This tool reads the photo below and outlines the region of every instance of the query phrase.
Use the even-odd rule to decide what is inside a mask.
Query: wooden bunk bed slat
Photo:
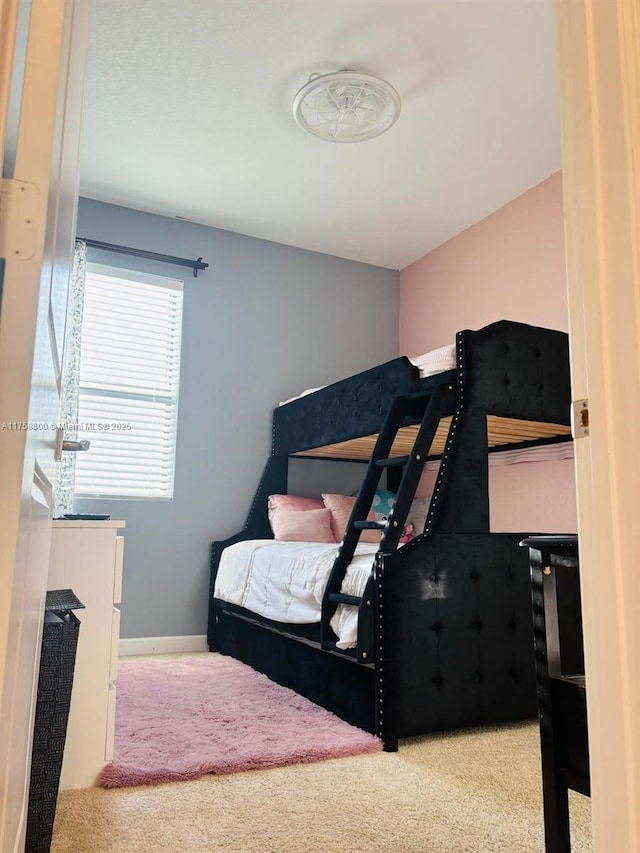
[[[488,443],[490,448],[536,441],[541,439],[564,438],[568,440],[571,436],[570,427],[562,424],[551,424],[512,419],[490,415],[487,417],[488,431]],[[303,457],[341,459],[351,459],[369,461],[378,435],[374,435],[294,453],[293,457]],[[400,430],[390,453],[391,457],[407,456],[412,450],[418,430],[418,425],[409,425]],[[443,452],[452,417],[442,418],[429,453],[429,457],[440,457]]]

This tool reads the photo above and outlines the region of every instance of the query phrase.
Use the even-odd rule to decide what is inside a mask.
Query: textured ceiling
[[[81,192],[85,196],[174,216],[299,247],[400,269],[560,169],[560,131],[553,0],[237,0],[96,0],[85,116]],[[307,136],[295,124],[290,112],[292,97],[312,72],[325,73],[347,67],[386,78],[402,96],[402,113],[397,123],[381,138],[359,144],[338,145]]]

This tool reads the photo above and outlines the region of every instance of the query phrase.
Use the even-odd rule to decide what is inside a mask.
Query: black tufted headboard
[[[566,333],[506,320],[496,322],[477,331],[464,330],[457,334],[459,385],[461,381],[464,406],[483,408],[488,414],[517,419],[569,425],[571,398],[568,338]]]

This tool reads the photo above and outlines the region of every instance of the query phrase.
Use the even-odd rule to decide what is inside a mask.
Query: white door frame
[[[48,579],[56,424],[60,416],[61,345],[77,205],[79,139],[91,0],[37,0],[21,8],[29,12],[25,68],[13,68],[14,36],[20,0],[0,0],[0,50],[0,96],[4,98],[0,113],[1,151],[7,125],[6,99],[13,73],[22,92],[13,175],[4,176],[0,189],[0,256],[5,259],[0,318],[0,695],[0,851],[20,853],[24,845],[36,687],[42,631],[44,597]]]
[[[573,399],[589,398],[590,435],[575,441],[592,797],[595,850],[599,853],[631,853],[640,849],[640,574],[637,537],[640,524],[640,179],[640,2],[636,0],[557,0],[563,135],[563,168]]]

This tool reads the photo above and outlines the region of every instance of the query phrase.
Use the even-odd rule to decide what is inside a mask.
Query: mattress
[[[225,548],[221,556],[214,589],[214,597],[277,622],[293,624],[307,624],[320,622],[323,594],[340,544],[334,543],[278,542],[271,540],[246,540]],[[350,595],[362,595],[372,570],[377,544],[362,543],[357,546],[353,561],[347,569],[341,591]],[[342,649],[355,648],[357,641],[357,607],[339,604],[331,621],[331,626],[337,637],[337,646]]]
[[[456,358],[456,348],[455,344],[450,344],[431,351],[422,355],[408,359],[419,369],[420,379],[455,369],[457,365]]]
[[[424,378],[455,369],[457,365],[456,358],[456,349],[455,344],[450,344],[409,359],[412,364],[418,368],[420,378]],[[281,402],[277,405],[282,406],[320,390],[328,386],[319,386],[321,387],[307,389],[295,396]]]

